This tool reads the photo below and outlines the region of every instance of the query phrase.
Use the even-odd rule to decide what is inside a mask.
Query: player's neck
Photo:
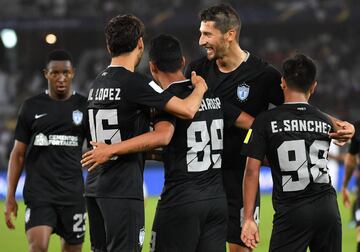
[[[166,73],[162,72],[158,77],[158,81],[160,82],[162,88],[164,89],[168,88],[169,85],[174,82],[181,81],[186,79],[182,72],[180,71],[178,71],[174,73]]]
[[[130,52],[130,53],[123,54],[115,57],[112,57],[110,65],[113,66],[118,66],[123,67],[129,71],[134,72],[138,60],[136,55],[134,53]]]
[[[220,58],[216,60],[217,65],[220,71],[224,73],[232,72],[233,71],[239,67],[248,57],[248,53],[240,48],[239,44],[235,44],[235,45],[229,47],[228,51]]]
[[[293,91],[289,91],[284,93],[284,102],[287,103],[295,103],[300,102],[298,103],[308,102],[309,98],[310,98],[310,94],[306,94],[301,92]]]
[[[68,99],[72,94],[73,92],[70,88],[69,91],[67,93],[62,95],[63,94],[57,94],[53,89],[52,91],[50,87],[48,90],[48,93],[49,97],[53,99],[53,100],[64,101]]]

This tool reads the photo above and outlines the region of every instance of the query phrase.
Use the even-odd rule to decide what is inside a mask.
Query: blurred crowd
[[[182,42],[188,62],[201,56],[201,51],[197,43],[198,35],[198,26],[197,13],[201,8],[221,2],[213,0],[200,0],[196,1],[180,0],[169,1],[163,0],[146,1],[82,0],[77,1],[61,0],[14,0],[5,2],[7,7],[0,9],[0,21],[13,22],[15,27],[19,20],[27,19],[52,18],[59,21],[53,25],[62,37],[60,43],[52,46],[40,46],[36,38],[48,32],[38,26],[33,30],[28,26],[26,30],[19,28],[19,45],[17,49],[6,50],[0,44],[0,169],[6,169],[9,152],[12,147],[14,130],[19,107],[25,99],[46,89],[46,83],[42,75],[42,70],[46,54],[53,48],[64,47],[73,54],[76,70],[73,88],[86,95],[92,81],[99,72],[109,64],[110,59],[106,51],[103,35],[103,20],[116,14],[131,12],[142,18],[147,28],[146,41],[157,33],[164,32],[175,34]],[[290,0],[260,1],[241,0],[239,1],[229,1],[240,13],[243,23],[243,27],[240,37],[240,46],[272,64],[280,70],[282,61],[296,51],[304,53],[316,60],[318,67],[318,85],[316,94],[310,101],[325,111],[343,119],[351,121],[359,119],[360,101],[356,99],[360,92],[360,53],[357,49],[357,43],[360,39],[360,28],[354,24],[359,23],[360,3],[354,0],[343,1],[329,0],[306,0],[302,1]],[[62,21],[71,17],[81,20],[90,17],[88,24],[99,23],[96,27],[82,27],[83,23],[75,23],[80,27],[59,27]],[[138,71],[148,75],[146,51]],[[5,1],[0,0],[3,6]]]

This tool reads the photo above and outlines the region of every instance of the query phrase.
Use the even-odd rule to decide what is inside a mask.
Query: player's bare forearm
[[[14,229],[15,227],[14,223],[11,216],[17,217],[17,212],[18,208],[17,203],[15,197],[16,188],[24,165],[25,154],[27,145],[19,141],[15,140],[15,143],[9,159],[7,179],[8,181],[7,194],[5,204],[5,213],[4,211],[5,219],[5,223],[9,229]]]
[[[11,152],[8,165],[7,179],[8,183],[7,194],[8,197],[15,197],[15,193],[20,176],[23,169],[24,163],[25,158],[26,146],[25,144],[16,140],[14,146],[13,150]]]
[[[168,101],[165,107],[165,111],[166,111],[182,119],[192,119],[199,110],[204,93],[207,91],[207,87],[206,83],[202,77],[198,76],[193,71],[191,79],[193,84],[195,88],[189,96],[182,100],[174,96]]]
[[[245,112],[241,112],[237,119],[236,118],[235,125],[236,127],[246,129],[250,129],[252,124],[254,120],[254,117],[249,114]]]
[[[350,153],[347,153],[345,157],[345,161],[344,164],[345,168],[345,172],[342,186],[341,191],[343,203],[345,207],[349,208],[351,205],[350,198],[350,194],[347,188],[348,184],[348,183],[357,164],[357,156]]]
[[[343,182],[343,187],[345,187],[346,188],[354,170],[357,164],[357,159],[356,155],[355,155],[348,153],[347,153],[345,157],[344,165],[345,169],[345,172]]]
[[[261,163],[261,161],[256,159],[250,158],[248,156],[244,175],[243,184],[243,188],[244,210],[244,219],[247,220],[254,220],[253,214],[254,214],[255,201],[259,183],[259,175]]]
[[[91,142],[94,148],[91,150],[83,154],[82,158],[81,163],[83,167],[91,167],[87,170],[93,171],[97,166],[106,162],[114,156],[124,155],[127,154],[147,151],[156,148],[160,146],[167,145],[170,141],[172,137],[174,130],[174,126],[170,122],[164,121],[155,124],[154,131],[149,132],[121,142],[119,143],[108,145],[103,143]]]
[[[259,176],[261,161],[256,159],[250,158],[248,156],[244,175],[243,186],[244,212],[244,223],[242,228],[241,237],[242,241],[249,247],[253,249],[257,247],[257,243],[259,242],[259,233],[257,225],[254,219],[254,210],[256,198],[259,182]]]

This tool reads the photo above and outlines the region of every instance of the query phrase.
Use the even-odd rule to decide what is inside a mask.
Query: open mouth
[[[214,53],[214,51],[212,47],[207,47],[205,48],[207,53],[208,54]]]

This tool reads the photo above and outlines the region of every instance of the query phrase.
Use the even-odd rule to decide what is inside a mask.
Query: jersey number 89
[[[210,129],[210,136],[208,129],[206,121],[196,121],[191,123],[187,130],[187,145],[190,149],[188,150],[186,158],[189,172],[199,172],[207,170],[210,168],[211,164],[214,164],[212,168],[221,168],[221,153],[220,153],[223,148],[223,119],[216,119],[211,122]],[[220,151],[217,153],[213,153],[213,151]]]

